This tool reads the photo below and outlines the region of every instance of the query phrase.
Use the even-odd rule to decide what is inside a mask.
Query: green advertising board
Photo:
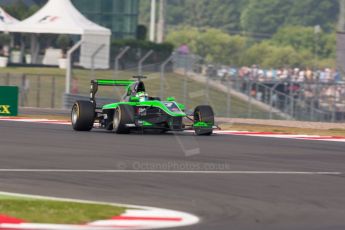
[[[0,86],[0,116],[17,116],[18,114],[18,87],[14,86]]]

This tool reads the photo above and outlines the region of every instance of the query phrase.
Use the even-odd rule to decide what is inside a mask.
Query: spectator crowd
[[[341,82],[341,76],[339,72],[335,69],[328,68],[316,70],[312,70],[311,68],[299,69],[301,68],[284,68],[276,69],[272,68],[268,69],[263,69],[256,65],[251,66],[253,67],[246,67],[236,68],[223,66],[217,69],[217,77],[223,79],[229,77],[233,78],[231,79],[237,78],[255,80],[261,82],[268,82],[281,81],[304,82],[320,82],[324,83],[333,82]]]
[[[303,101],[310,106],[313,104],[313,107],[320,110],[340,113],[345,117],[345,83],[342,79],[340,73],[335,69],[329,68],[314,70],[310,68],[284,68],[276,69],[272,68],[268,69],[263,69],[256,65],[249,67],[234,68],[223,66],[216,68],[212,66],[208,66],[206,74],[210,77],[225,81],[226,80],[230,80],[235,83],[237,82],[241,83],[240,90],[245,93],[250,93],[250,96],[267,103],[272,99],[273,105],[281,105],[277,108],[284,110],[286,105],[283,103],[279,103],[279,101],[284,101],[285,97],[289,97],[293,96],[297,101]],[[269,92],[269,101],[265,101],[267,92],[261,87],[257,87],[255,83],[258,83],[267,87],[271,87],[279,85],[280,81],[282,87],[276,87],[272,96]],[[248,82],[252,82],[252,89],[248,90]]]

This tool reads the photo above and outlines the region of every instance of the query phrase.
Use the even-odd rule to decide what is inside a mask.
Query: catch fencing
[[[129,79],[136,75],[144,75],[149,77],[145,81],[146,89],[150,95],[159,97],[163,100],[167,97],[174,96],[176,100],[186,105],[187,110],[191,113],[197,105],[209,104],[213,107],[217,116],[222,117],[271,119],[288,119],[314,121],[340,122],[345,120],[345,84],[341,82],[297,82],[286,79],[278,81],[262,81],[248,77],[241,77],[235,74],[226,74],[219,78],[217,65],[211,65],[195,55],[183,55],[175,53],[166,59],[154,64],[146,64],[147,59],[155,53],[151,51],[141,54],[137,63],[129,66],[119,64],[129,48],[124,48],[121,52],[114,55],[112,69],[105,70],[97,69],[83,69],[74,64],[71,71],[70,93],[65,95],[65,76],[64,71],[51,71],[45,70],[43,74],[21,73],[0,73],[0,85],[11,85],[18,86],[20,90],[19,105],[23,107],[62,108],[68,108],[73,100],[81,97],[88,99],[91,79]],[[96,94],[103,100],[120,100],[125,92],[123,88],[109,87],[104,87]]]
[[[340,122],[345,121],[345,82],[340,80],[333,79],[328,81],[321,80],[318,76],[311,80],[299,81],[288,75],[285,79],[278,79],[274,80],[258,78],[247,75],[242,76],[231,68],[222,73],[225,69],[223,65],[206,63],[202,58],[192,55],[178,55],[177,53],[176,57],[178,66],[182,71],[187,71],[191,75],[207,78],[207,81],[216,84],[229,86],[229,91],[238,92],[248,97],[248,107],[252,106],[253,101],[262,103],[268,106],[269,108],[265,117],[269,119],[275,119],[276,116],[283,118],[305,121]],[[248,110],[248,117],[256,117],[251,114],[251,110]]]
[[[58,75],[36,74],[28,74],[0,73],[0,85],[9,86],[19,86],[19,106],[24,107],[52,108],[62,108],[62,98],[61,89],[64,83],[64,75]]]

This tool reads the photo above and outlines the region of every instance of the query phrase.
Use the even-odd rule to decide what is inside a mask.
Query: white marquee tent
[[[80,65],[86,68],[94,67],[97,68],[109,68],[110,43],[111,31],[92,22],[80,13],[73,5],[70,0],[49,0],[47,4],[43,6],[40,10],[30,17],[18,23],[8,26],[9,32],[16,33],[28,33],[32,34],[31,46],[34,61],[37,60],[38,50],[39,50],[38,46],[37,37],[38,34],[61,34],[80,35],[83,42],[81,47],[80,58]],[[95,53],[94,59],[94,63],[92,64],[91,56]]]
[[[8,31],[8,27],[13,25],[14,24],[19,22],[19,21],[7,13],[4,9],[0,7],[0,31],[6,32]]]

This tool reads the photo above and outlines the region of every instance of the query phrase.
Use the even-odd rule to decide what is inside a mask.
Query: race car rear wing
[[[103,86],[128,86],[134,83],[136,81],[134,80],[111,80],[99,79],[95,79],[97,80],[92,80],[91,83],[94,84],[100,85]]]
[[[136,82],[135,80],[112,80],[100,79],[96,79],[91,81],[90,94],[90,101],[96,105],[95,97],[98,90],[98,86],[123,86],[128,87]]]

